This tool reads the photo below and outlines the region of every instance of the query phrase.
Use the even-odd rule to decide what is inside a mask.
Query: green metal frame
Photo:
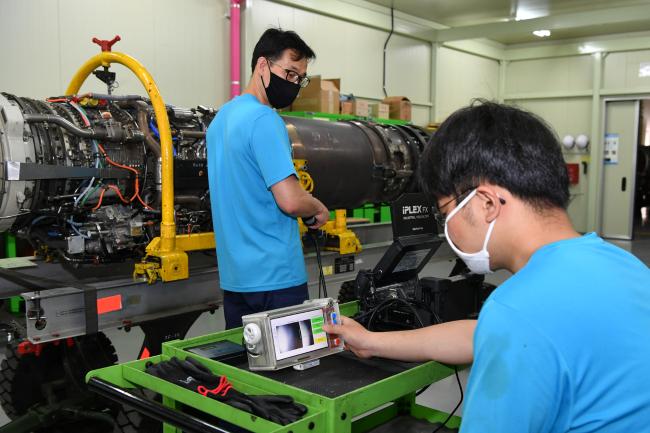
[[[415,401],[415,391],[433,382],[440,380],[453,374],[453,368],[434,362],[427,362],[401,373],[335,398],[329,398],[244,370],[187,352],[186,348],[226,340],[238,343],[242,342],[242,327],[185,340],[177,340],[163,344],[162,354],[148,359],[134,361],[89,372],[85,380],[96,377],[124,388],[140,387],[154,391],[162,395],[164,405],[178,410],[185,405],[256,433],[364,433],[401,414],[407,414],[432,422],[440,422],[448,417],[446,413],[419,405]],[[198,359],[218,375],[225,375],[235,388],[247,394],[277,394],[288,395],[308,407],[308,413],[301,419],[287,426],[279,425],[160,379],[146,373],[145,369],[148,362],[158,363],[174,356],[183,359],[190,357]],[[352,315],[358,310],[357,302],[341,305],[341,314]],[[163,433],[181,433],[173,426],[164,424]],[[460,423],[460,418],[453,416],[447,425],[456,428]],[[374,410],[370,415],[362,415]]]
[[[5,232],[3,236],[4,245],[3,247],[4,253],[4,257],[9,258],[15,258],[17,255],[16,237],[9,232]],[[18,314],[21,312],[21,307],[24,303],[24,299],[20,296],[14,296],[9,299],[8,309],[9,308],[9,313]]]
[[[5,257],[9,258],[14,257],[16,257],[17,252],[16,245],[16,237],[8,232],[5,232],[4,240],[5,244]]]
[[[317,112],[290,111],[288,112],[279,112],[283,116],[298,117],[302,118],[317,119],[332,121],[338,121],[343,120],[347,121],[354,120],[361,120],[370,121],[382,124],[395,125],[409,125],[411,122],[395,119],[389,119],[369,117],[360,117],[352,115],[342,114],[337,114]]]

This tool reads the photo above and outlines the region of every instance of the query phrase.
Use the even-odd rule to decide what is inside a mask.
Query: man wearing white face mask
[[[452,249],[466,264],[471,272],[478,274],[486,274],[491,272],[490,267],[490,256],[487,247],[496,219],[493,219],[490,223],[481,250],[475,253],[467,253],[460,250],[449,237],[448,230],[448,221],[454,216],[475,196],[478,190],[474,188],[467,196],[446,218],[444,222],[444,232],[449,244]],[[505,200],[499,197],[500,204],[505,204]]]
[[[650,363],[650,269],[634,256],[606,242],[593,233],[582,235],[575,231],[566,211],[569,202],[568,179],[558,140],[543,121],[530,113],[508,106],[485,102],[455,112],[439,127],[420,162],[422,187],[435,197],[438,220],[451,247],[472,272],[484,274],[502,268],[515,274],[492,293],[480,311],[479,321],[456,321],[412,331],[371,333],[352,320],[344,317],[340,325],[323,327],[328,332],[342,335],[348,347],[361,357],[379,356],[410,361],[436,360],[449,363],[473,362],[462,419],[461,432],[536,433],[618,433],[647,430],[650,417],[650,375],[644,371]]]

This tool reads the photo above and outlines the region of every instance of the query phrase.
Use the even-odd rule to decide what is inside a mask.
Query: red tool
[[[95,37],[92,40],[92,42],[100,46],[102,52],[111,52],[112,50],[112,46],[117,42],[121,40],[121,36],[117,35],[111,40],[101,40]]]

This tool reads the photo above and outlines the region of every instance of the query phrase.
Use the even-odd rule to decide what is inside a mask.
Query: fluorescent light
[[[543,17],[549,15],[549,9],[548,4],[551,3],[547,0],[545,1],[533,0],[518,0],[510,3],[515,3],[515,9],[514,13],[516,21],[523,21]]]
[[[548,37],[551,35],[551,31],[549,30],[543,29],[545,30],[537,30],[532,32],[534,35],[542,38],[544,37]]]
[[[546,7],[535,7],[533,8],[520,5],[516,8],[515,16],[515,20],[518,21],[527,20],[541,17],[547,15],[548,11]]]
[[[578,51],[582,54],[590,54],[602,51],[602,48],[593,44],[586,43],[578,47]]]
[[[650,62],[642,62],[641,64],[640,62],[639,72],[638,76],[641,78],[646,77],[650,77]]]

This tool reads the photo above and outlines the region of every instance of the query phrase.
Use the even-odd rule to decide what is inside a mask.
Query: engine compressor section
[[[2,93],[0,101],[0,231],[12,230],[19,237],[27,239],[37,253],[72,265],[113,262],[142,256],[149,241],[158,235],[160,214],[161,166],[159,134],[151,105],[141,96],[84,95],[52,98],[42,101]],[[205,108],[189,109],[168,106],[167,110],[173,132],[175,180],[175,215],[178,233],[209,232],[211,227],[207,181],[205,131],[214,114],[213,110]]]

